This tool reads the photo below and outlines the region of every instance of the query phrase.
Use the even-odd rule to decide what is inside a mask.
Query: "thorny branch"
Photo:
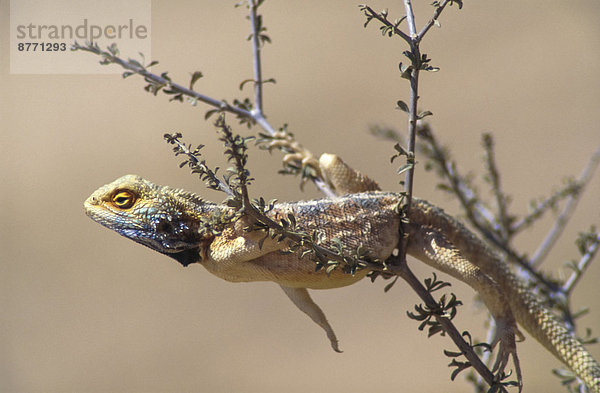
[[[438,5],[431,20],[417,36],[413,10],[410,0],[404,0],[406,16],[392,24],[387,19],[387,12],[377,13],[365,5],[362,9],[367,17],[367,23],[373,18],[378,20],[386,27],[381,30],[391,36],[390,31],[404,39],[410,45],[410,53],[404,53],[411,61],[411,67],[404,67],[400,64],[400,69],[410,82],[410,101],[408,107],[402,102],[398,103],[408,114],[408,145],[407,160],[408,170],[405,178],[406,208],[409,212],[413,190],[413,186],[416,136],[417,132],[417,121],[430,113],[417,114],[419,93],[418,92],[419,73],[421,69],[436,71],[434,67],[429,66],[427,57],[420,52],[419,43],[432,25],[434,24],[448,2],[445,1]],[[471,346],[465,342],[449,319],[438,316],[437,320],[455,343],[470,363],[462,367],[472,366],[486,381],[491,386],[498,386],[504,391],[504,385],[495,385],[494,376],[480,359],[473,351]],[[402,239],[403,246],[400,254],[390,262],[395,274],[403,278],[429,307],[433,307],[435,303],[429,292],[420,283],[409,269],[406,260],[406,239]],[[398,28],[403,19],[407,20],[409,31],[408,36]],[[461,371],[460,364],[454,363],[457,367],[455,374]]]

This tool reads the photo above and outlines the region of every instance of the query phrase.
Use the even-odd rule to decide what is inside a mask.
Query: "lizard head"
[[[126,237],[175,259],[184,266],[201,260],[200,247],[208,238],[199,231],[200,219],[214,210],[214,204],[206,202],[194,194],[180,190],[154,184],[136,175],[126,175],[98,189],[84,203],[85,211],[88,216],[102,225]]]

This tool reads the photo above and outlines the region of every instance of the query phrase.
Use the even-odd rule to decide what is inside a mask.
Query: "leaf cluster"
[[[221,180],[217,175],[219,168],[217,167],[213,170],[207,165],[205,160],[201,158],[201,149],[205,146],[201,144],[192,149],[192,145],[187,145],[181,141],[182,134],[178,132],[173,134],[164,134],[164,137],[167,143],[174,145],[173,150],[176,156],[184,155],[187,158],[179,164],[180,169],[187,165],[193,174],[197,174],[208,188],[218,191],[223,191],[231,196],[235,195],[232,189],[229,185],[226,180]]]
[[[444,350],[444,354],[448,357],[452,359],[451,363],[447,366],[455,368],[454,369],[451,375],[451,380],[455,380],[459,373],[472,367],[472,363],[468,361],[460,361],[456,359],[466,354],[463,352],[458,352],[454,351]],[[486,343],[479,343],[473,344],[472,337],[470,333],[466,331],[462,332],[462,336],[467,342],[469,347],[477,353],[479,354],[483,351],[491,351],[492,347]]]
[[[458,307],[462,305],[461,301],[457,299],[455,295],[451,294],[449,300],[445,294],[440,297],[436,306],[432,308],[422,304],[414,306],[416,313],[407,312],[408,318],[421,322],[418,328],[421,331],[428,327],[428,338],[440,332],[444,335],[444,329],[436,318],[439,316],[445,317],[451,320],[455,317]],[[426,289],[428,293],[432,293],[438,290],[451,285],[450,283],[439,280],[434,272],[433,277],[424,280]]]

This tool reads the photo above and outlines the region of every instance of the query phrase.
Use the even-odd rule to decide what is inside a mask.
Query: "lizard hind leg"
[[[409,224],[408,230],[409,234],[408,253],[416,257],[423,262],[464,282],[473,288],[481,297],[484,303],[494,318],[496,325],[496,330],[494,338],[491,344],[492,348],[498,347],[496,358],[492,371],[497,374],[502,374],[512,357],[518,383],[520,387],[522,383],[520,364],[517,354],[515,336],[522,340],[523,336],[516,326],[516,321],[509,304],[497,283],[464,257],[455,246],[440,233],[432,228],[423,228]]]
[[[349,193],[355,193],[380,190],[379,185],[373,180],[347,165],[339,156],[333,154],[323,153],[319,159],[319,166],[324,179],[333,189],[337,196]]]
[[[337,338],[325,315],[318,305],[311,298],[306,288],[295,288],[280,286],[293,303],[302,311],[306,314],[316,323],[322,328],[324,329],[334,351],[339,353],[343,352],[339,348]]]

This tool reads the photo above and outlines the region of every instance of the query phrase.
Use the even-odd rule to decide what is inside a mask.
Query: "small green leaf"
[[[119,50],[115,42],[107,47],[107,50],[114,56],[119,56]]]
[[[143,69],[143,68],[142,64],[137,61],[138,60],[133,59],[129,58],[131,59],[128,59],[128,62],[133,65],[135,66]]]
[[[204,76],[203,75],[202,72],[198,71],[196,71],[191,75],[191,79],[189,87],[191,91],[192,89],[193,91],[193,87],[197,80]]]
[[[443,350],[443,353],[448,357],[458,357],[463,355],[463,353],[461,352],[455,352],[447,350]]]
[[[244,80],[240,83],[239,88],[240,91],[243,90],[244,87],[246,83],[254,83],[254,79],[246,79]]]
[[[398,100],[397,103],[397,105],[395,109],[399,109],[407,113],[409,113],[409,109],[407,104],[403,101],[402,100]]]
[[[205,114],[205,120],[206,120],[216,113],[220,112],[219,111],[219,109],[211,109],[213,110],[208,110]]]
[[[417,117],[418,120],[423,119],[425,117],[433,115],[434,114],[430,111],[425,111],[420,113],[419,113]]]
[[[408,170],[410,170],[413,166],[413,164],[405,163],[407,164],[402,165],[397,171],[397,173],[398,175],[403,173]]]
[[[408,51],[404,51],[403,54],[405,56],[410,60],[411,60],[411,64],[415,64],[416,60],[416,59],[413,53],[412,52],[407,50]]]
[[[401,77],[405,79],[410,79],[413,68],[411,65],[407,65],[400,62],[399,65],[399,69],[401,73]]]
[[[396,276],[392,282],[388,284],[384,287],[384,292],[387,293],[393,286],[396,282],[398,278],[398,276]]]
[[[441,69],[439,67],[431,66],[425,65],[427,66],[422,67],[423,70],[430,72],[437,72]]]
[[[394,149],[398,152],[398,155],[404,156],[408,156],[409,154],[407,150],[401,145],[399,144],[401,143],[397,143],[394,145]]]

